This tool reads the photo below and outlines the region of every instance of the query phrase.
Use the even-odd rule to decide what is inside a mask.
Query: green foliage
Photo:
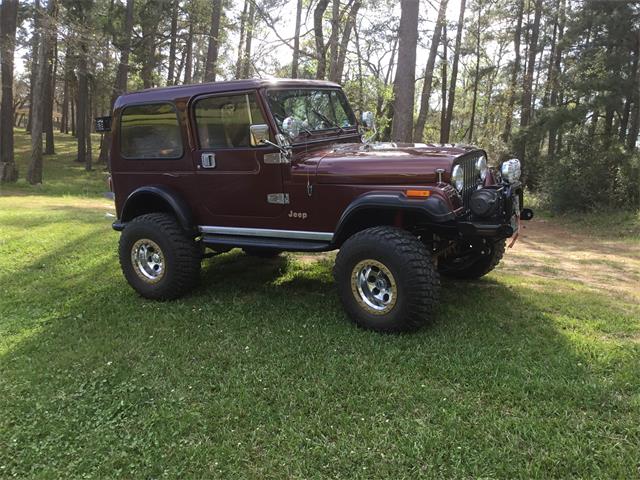
[[[546,159],[547,163],[543,168],[544,182],[541,188],[547,195],[548,204],[553,211],[577,211],[602,210],[608,208],[638,208],[640,204],[638,200],[640,193],[640,181],[638,163],[639,157],[638,153],[625,152],[618,144],[605,150],[600,143],[592,141],[592,137],[583,131],[566,135],[567,146],[564,154],[552,162]]]

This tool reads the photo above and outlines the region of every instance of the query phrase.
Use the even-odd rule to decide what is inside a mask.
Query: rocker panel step
[[[230,235],[212,234],[204,234],[201,241],[207,246],[213,247],[215,246],[243,248],[248,247],[255,247],[273,249],[295,252],[320,252],[332,250],[330,242],[290,239],[285,239],[261,237],[254,237]]]

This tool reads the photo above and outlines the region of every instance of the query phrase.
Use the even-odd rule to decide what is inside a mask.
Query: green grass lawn
[[[55,139],[56,156],[44,156],[43,184],[35,187],[29,185],[25,180],[31,151],[30,136],[22,129],[15,129],[15,153],[18,166],[20,179],[16,184],[4,185],[0,183],[0,195],[15,194],[94,197],[102,195],[108,188],[106,181],[107,175],[104,164],[97,164],[99,152],[100,137],[97,133],[92,135],[93,171],[86,172],[84,164],[76,162],[77,156],[77,139],[70,135],[56,134]]]
[[[469,283],[443,282],[442,302],[433,325],[413,335],[382,335],[357,329],[344,317],[332,282],[330,260],[288,254],[277,260],[257,261],[236,250],[205,262],[201,286],[184,300],[162,303],[143,300],[126,284],[120,272],[116,252],[118,234],[111,230],[102,172],[85,173],[73,160],[71,137],[59,137],[59,155],[45,159],[45,185],[39,189],[22,184],[4,188],[0,200],[0,478],[393,478],[637,478],[640,474],[640,309],[637,298],[595,290],[559,275],[525,276],[499,269],[480,281]],[[24,155],[27,138],[19,133],[18,145]],[[21,175],[27,170],[21,155]]]

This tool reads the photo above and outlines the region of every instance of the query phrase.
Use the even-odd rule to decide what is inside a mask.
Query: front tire
[[[143,297],[158,300],[170,300],[180,297],[192,289],[198,282],[201,265],[202,252],[195,240],[184,231],[173,216],[163,213],[152,213],[137,217],[126,225],[120,237],[119,254],[122,271],[129,284]]]
[[[360,327],[381,332],[396,332],[416,330],[431,320],[439,295],[439,276],[423,243],[411,233],[395,227],[382,226],[367,229],[352,236],[343,244],[336,258],[334,273],[340,299],[347,314]]]

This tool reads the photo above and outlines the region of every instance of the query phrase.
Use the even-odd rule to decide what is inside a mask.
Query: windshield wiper
[[[331,120],[327,117],[321,113],[314,109],[310,110],[322,120],[334,128],[338,129],[340,133],[343,133],[343,128],[341,127],[335,122]]]

